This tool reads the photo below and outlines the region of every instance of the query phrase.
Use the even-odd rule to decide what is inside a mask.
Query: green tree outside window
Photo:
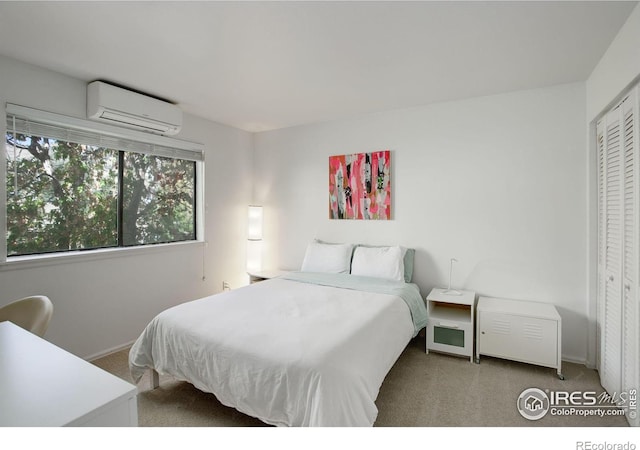
[[[135,153],[63,141],[45,137],[6,133],[7,256],[11,256],[124,246],[195,240],[195,183],[196,163],[192,161]]]

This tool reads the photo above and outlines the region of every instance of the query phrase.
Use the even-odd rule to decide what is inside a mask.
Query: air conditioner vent
[[[87,117],[94,120],[158,134],[174,135],[180,131],[182,124],[182,111],[176,105],[99,81],[88,83],[87,92]]]

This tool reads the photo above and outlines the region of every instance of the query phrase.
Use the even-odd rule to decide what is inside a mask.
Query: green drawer
[[[446,328],[434,326],[434,343],[449,345],[464,348],[464,331],[457,329]]]

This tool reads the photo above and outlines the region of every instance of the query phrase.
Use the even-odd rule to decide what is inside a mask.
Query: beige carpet
[[[549,414],[537,421],[529,421],[520,415],[516,407],[517,398],[524,389],[532,387],[557,391],[603,391],[596,372],[578,364],[563,363],[563,372],[566,378],[563,382],[556,377],[555,370],[492,358],[483,357],[480,364],[473,364],[467,359],[435,353],[424,354],[424,337],[418,337],[409,344],[384,381],[376,402],[379,412],[375,427],[448,427],[453,426],[476,427],[482,426],[495,427],[627,427],[625,417],[603,417],[553,416]],[[139,382],[138,410],[140,426],[159,427],[243,427],[266,426],[262,422],[219,403],[214,395],[201,392],[188,383],[161,376],[159,389],[151,390],[148,374]],[[128,349],[94,360],[94,364],[123,379],[131,381],[128,366]]]

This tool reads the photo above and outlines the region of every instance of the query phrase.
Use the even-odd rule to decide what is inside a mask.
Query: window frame
[[[54,264],[84,260],[92,260],[151,252],[183,249],[194,246],[203,247],[205,243],[204,188],[204,145],[141,131],[110,125],[13,104],[7,102],[1,126],[5,136],[7,132],[7,117],[15,117],[41,124],[64,128],[72,131],[98,134],[108,139],[121,139],[134,144],[140,144],[143,151],[125,148],[113,148],[124,152],[145,153],[151,155],[191,160],[195,162],[195,203],[194,208],[195,240],[122,246],[94,249],[86,249],[13,256],[7,256],[7,194],[6,190],[7,164],[5,152],[0,152],[0,215],[0,270]],[[174,153],[168,154],[168,150]],[[158,153],[154,152],[158,148]]]

